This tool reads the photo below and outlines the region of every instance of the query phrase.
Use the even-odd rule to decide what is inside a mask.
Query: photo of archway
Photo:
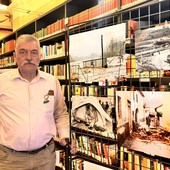
[[[170,92],[140,91],[116,91],[116,114],[117,120],[118,136],[118,140],[124,136],[124,141],[120,141],[120,145],[128,149],[133,150],[139,151],[145,153],[149,155],[162,156],[160,157],[170,158],[170,115],[169,117],[170,109],[169,100],[170,96]]]

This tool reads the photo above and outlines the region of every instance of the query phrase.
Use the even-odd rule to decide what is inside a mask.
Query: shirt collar
[[[19,71],[18,67],[17,69],[13,69],[11,76],[12,79],[19,79],[17,78],[23,79],[23,78],[19,72]],[[36,78],[37,80],[43,78],[41,79],[46,79],[45,75],[43,74],[45,73],[39,70],[38,71]]]

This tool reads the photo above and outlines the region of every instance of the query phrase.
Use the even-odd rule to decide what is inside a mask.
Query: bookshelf
[[[15,61],[13,57],[13,47],[15,39],[20,35],[26,33],[33,34],[39,38],[44,56],[40,63],[40,69],[55,75],[59,78],[65,93],[71,118],[71,137],[77,139],[78,153],[72,157],[72,168],[76,170],[88,167],[88,163],[93,164],[95,168],[102,168],[119,170],[123,169],[134,170],[166,170],[170,167],[169,162],[169,158],[165,158],[159,155],[154,155],[148,154],[142,151],[132,149],[122,146],[124,142],[131,133],[138,118],[133,119],[134,113],[130,117],[131,109],[131,96],[135,90],[140,92],[147,91],[160,91],[160,88],[165,91],[169,92],[169,77],[168,70],[144,71],[137,74],[135,66],[136,64],[136,56],[135,31],[141,30],[150,29],[170,21],[169,15],[170,9],[170,5],[168,0],[160,1],[136,0],[87,0],[85,1],[73,0],[65,3],[10,34],[0,41],[0,68],[6,69],[16,67]],[[107,52],[102,49],[106,40],[110,40],[112,36],[121,39],[121,44],[111,42]],[[100,59],[90,56],[88,59],[87,52],[91,49],[89,45],[92,41],[92,51],[96,48],[100,50]],[[80,63],[72,63],[73,59],[73,55],[78,55],[79,59],[86,58]],[[88,39],[85,45],[81,46],[81,40],[85,41],[79,37],[83,37]],[[59,150],[57,154],[63,158],[64,152]],[[94,41],[100,32],[104,35]],[[127,92],[133,92],[128,96],[123,97]],[[93,46],[93,44],[99,44],[98,46]],[[126,101],[126,105],[121,104]],[[107,69],[112,66],[111,70]],[[124,102],[123,98],[127,99]],[[84,105],[78,102],[81,101]],[[73,52],[80,52],[76,54]],[[116,56],[112,58],[111,55]],[[88,115],[86,113],[90,111]]]
[[[97,164],[99,169],[100,165],[112,169],[121,169],[136,170],[140,169],[151,170],[161,169],[159,170],[169,169],[169,157],[156,152],[152,153],[147,151],[153,149],[141,149],[141,150],[129,147],[131,143],[127,143],[127,145],[123,145],[129,135],[129,141],[131,138],[132,132],[138,127],[135,125],[141,124],[145,117],[143,117],[138,113],[143,113],[143,111],[133,109],[137,104],[139,108],[145,108],[139,103],[133,103],[132,96],[139,96],[135,100],[143,101],[143,98],[135,93],[135,91],[141,92],[146,91],[154,92],[156,94],[164,95],[164,91],[169,91],[169,78],[163,69],[155,70],[146,70],[138,73],[135,66],[137,64],[136,55],[135,32],[141,30],[150,30],[162,24],[166,23],[166,20],[169,21],[169,8],[164,6],[169,1],[157,2],[150,2],[144,1],[140,4],[136,4],[132,7],[124,4],[123,7],[118,3],[120,6],[118,10],[109,15],[101,15],[101,12],[99,18],[94,18],[89,21],[78,24],[76,23],[74,27],[70,27],[70,55],[72,94],[72,131],[74,138],[78,140],[79,151],[77,155],[77,159],[84,160],[84,164],[80,161],[82,166],[86,164],[86,161]],[[103,30],[110,27],[118,34],[122,35],[116,27],[125,22],[126,32],[124,41],[125,43],[125,53],[129,54],[125,60],[124,67],[121,69],[125,71],[120,74],[117,74],[118,72],[112,70],[112,78],[110,79],[109,72],[106,68],[110,66],[105,67],[106,61],[104,57],[102,58],[101,48],[95,44],[102,42],[101,39],[97,39],[97,29],[104,37],[106,35]],[[114,140],[109,137],[110,132],[107,132],[107,142],[104,134],[100,133],[100,137],[96,137],[95,125],[89,124],[87,119],[81,115],[85,115],[85,110],[87,111],[91,108],[93,114],[93,107],[88,103],[92,104],[92,101],[87,102],[92,96],[94,101],[98,98],[104,98],[109,101],[112,98],[113,111],[115,108],[116,118],[113,114],[112,131],[115,136]],[[114,145],[114,148],[118,148],[118,151],[114,150],[114,161],[110,164],[109,160],[105,161],[102,156],[98,160],[98,144],[101,140],[105,141],[105,146],[110,145]],[[77,107],[77,111],[75,108],[75,100],[77,105],[84,97],[82,106]],[[93,49],[98,49],[101,60],[97,59],[97,52]],[[78,48],[80,52],[74,53],[74,46]],[[94,54],[88,58],[87,50]],[[76,45],[76,40],[82,43],[82,47],[80,44]],[[85,143],[89,143],[89,147],[85,148]],[[104,52],[103,57],[110,54]],[[93,122],[93,116],[91,116],[91,122]],[[97,67],[101,69],[97,72]],[[96,146],[90,145],[91,142]],[[89,153],[90,147],[92,154]],[[154,131],[150,129],[149,133]],[[133,30],[129,28],[133,26]],[[75,61],[77,56],[77,64]],[[83,62],[79,62],[84,58]],[[102,77],[105,72],[107,74]],[[109,153],[109,148],[106,149]],[[127,96],[125,92],[129,93]],[[103,149],[99,144],[101,150]],[[119,56],[121,53],[119,50]],[[99,108],[97,105],[95,108]]]

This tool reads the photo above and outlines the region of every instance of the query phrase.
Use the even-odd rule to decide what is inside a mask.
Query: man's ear
[[[42,58],[42,53],[40,53],[40,61]]]

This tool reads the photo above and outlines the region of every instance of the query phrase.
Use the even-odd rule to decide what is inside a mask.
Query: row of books
[[[141,153],[137,153],[134,151],[129,151],[128,149],[121,147],[120,152],[120,167],[121,169],[132,170],[170,170],[170,163],[168,162],[164,163],[166,162],[159,160],[156,158],[149,156],[144,155]]]
[[[91,157],[103,163],[110,165],[117,163],[118,157],[118,149],[117,144],[110,144],[96,138],[83,135],[79,135],[74,132],[72,132],[72,136],[74,140],[75,138],[77,142],[78,150],[79,152],[86,155],[87,156]]]
[[[141,90],[156,91],[169,91],[170,89],[170,87],[167,85],[162,85],[156,84],[160,86],[154,86],[150,87],[149,85],[144,87],[142,86],[138,83],[138,86],[134,86],[130,85],[129,86],[125,85],[104,86],[89,84],[80,83],[79,85],[75,84],[72,84],[71,88],[71,92],[72,96],[87,96],[104,97],[114,97],[117,90],[118,91],[126,91]],[[147,80],[146,78],[141,78],[139,79],[140,83],[145,83],[150,82],[150,79]],[[129,82],[133,81],[133,79],[131,80],[129,80]]]
[[[114,0],[105,0],[101,1],[96,5],[79,13],[72,16],[68,18],[68,26],[69,26],[81,23],[98,17],[105,14],[106,13],[111,12],[109,11],[115,12],[118,8],[118,1]]]
[[[47,73],[49,73],[53,75],[59,79],[62,80],[62,79],[66,79],[66,64],[58,64],[54,65],[44,65],[39,67],[39,69]]]
[[[0,68],[11,66],[16,65],[16,58],[14,56],[10,56],[5,58],[0,59]]]
[[[62,31],[63,31],[63,30],[65,27],[65,19],[63,18],[64,19],[60,19],[44,28],[43,28],[36,32],[36,34],[35,34],[37,38],[47,37],[45,36],[50,35],[52,34],[55,33]]]
[[[3,54],[11,51],[14,50],[15,42],[15,41],[16,40],[12,39],[6,42],[1,44],[0,50],[0,54]]]
[[[62,56],[66,55],[65,54],[65,41],[60,42],[62,43],[56,42],[55,44],[51,45],[44,45],[41,47],[42,59],[55,58]]]
[[[121,9],[127,8],[133,6],[142,2],[149,1],[147,0],[121,0]]]
[[[65,170],[66,169],[66,165],[65,163],[66,159],[69,159],[65,157],[65,151],[62,149],[57,149],[56,152],[56,164],[55,164],[57,168],[57,170],[58,170],[59,167],[61,170]],[[72,161],[71,159],[72,163],[71,164],[72,168],[70,169],[75,170],[84,170],[83,165],[84,160],[79,158],[74,159],[75,156],[72,156]]]
[[[36,32],[36,37],[38,38],[42,38],[47,36],[64,30],[66,25],[69,26],[75,25],[93,19],[106,15],[109,13],[112,13],[117,11],[118,9],[118,0],[102,0],[96,5],[79,13],[78,13],[67,18],[64,18],[60,19],[44,28],[41,29]],[[122,0],[122,3],[119,5],[123,8],[124,8],[128,5],[132,6],[141,2],[143,1],[141,0]],[[134,23],[133,24],[134,26]]]
[[[118,3],[119,5],[118,0],[102,0],[96,5],[79,13],[72,16],[68,18],[68,26],[69,26],[81,23],[98,17],[101,16],[106,15],[104,14],[112,13],[118,10],[119,8]],[[136,4],[143,2],[143,0],[122,0],[120,4],[120,8],[124,8],[135,5]]]
[[[104,96],[114,97],[115,89],[114,87],[99,86],[95,85],[72,85],[72,95],[77,96],[95,96],[106,97]]]
[[[117,1],[113,0],[103,0],[97,5],[93,7],[83,11],[79,13],[74,15],[67,18],[60,19],[44,28],[36,32],[36,37],[38,38],[42,38],[57,32],[63,31],[66,25],[70,26],[87,21],[95,18],[111,10],[113,10],[117,9],[118,5],[117,6]]]
[[[57,149],[56,152],[56,161],[55,165],[63,170],[66,168],[64,168],[65,166],[65,151],[62,149]]]

